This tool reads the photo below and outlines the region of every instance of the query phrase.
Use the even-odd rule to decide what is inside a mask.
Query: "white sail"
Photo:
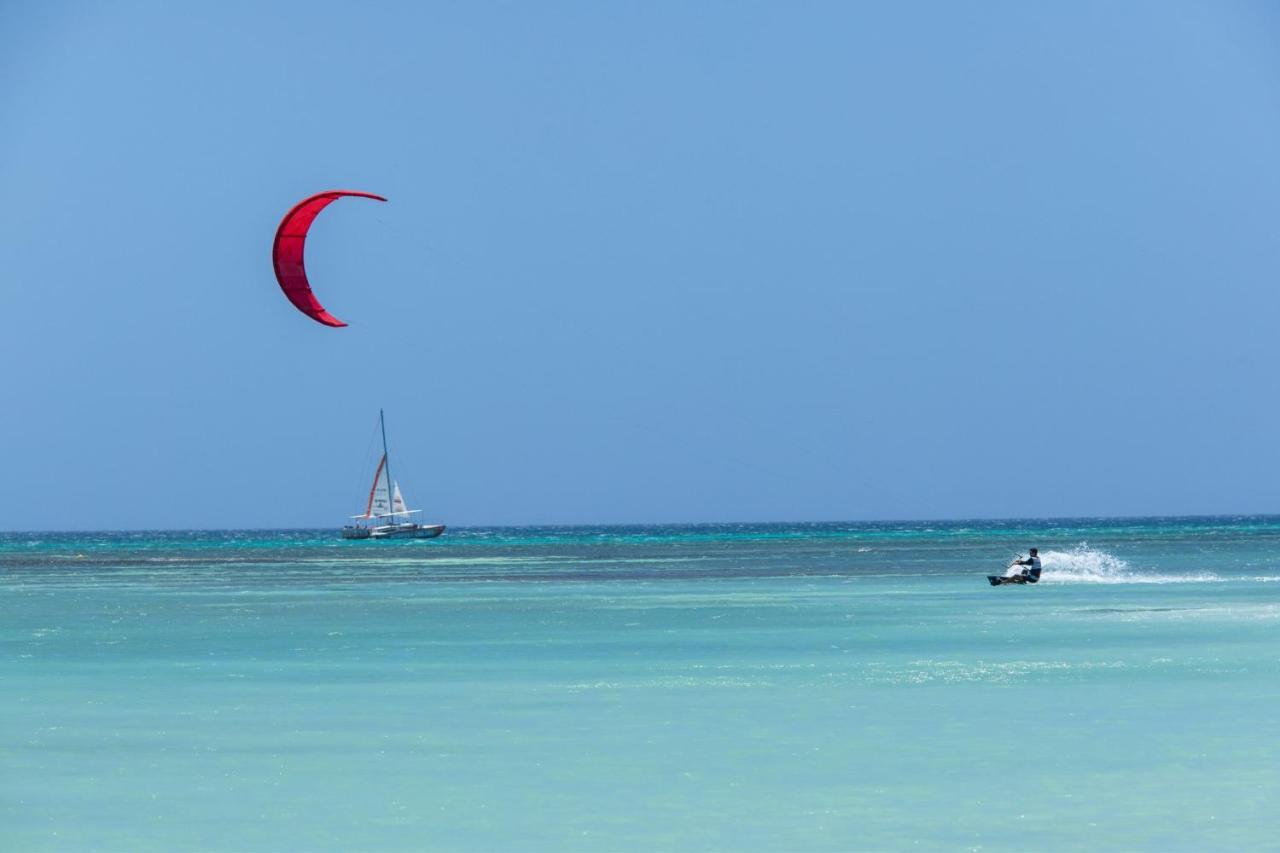
[[[384,455],[380,460],[376,470],[373,484],[371,488],[365,512],[360,518],[369,518],[388,515],[390,511],[390,502],[388,496],[388,482],[386,468],[386,456]]]
[[[398,482],[394,483],[394,494],[392,504],[392,512],[396,514],[407,514],[406,507]]]
[[[374,517],[389,515],[390,509],[387,494],[387,489],[385,473],[376,487],[370,513]]]

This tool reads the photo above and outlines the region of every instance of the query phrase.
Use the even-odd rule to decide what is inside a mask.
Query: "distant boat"
[[[407,509],[398,483],[391,477],[384,416],[380,409],[380,425],[384,452],[377,466],[364,513],[353,517],[356,523],[342,527],[342,539],[412,538],[417,539],[433,538],[442,534],[447,527],[442,524],[419,524],[410,520],[409,516],[421,511]]]

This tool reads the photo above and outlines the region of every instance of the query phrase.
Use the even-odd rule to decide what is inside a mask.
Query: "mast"
[[[384,451],[384,463],[388,486],[387,487],[387,494],[388,508],[392,525],[396,524],[396,517],[394,513],[394,482],[391,475],[385,428],[385,420],[383,411],[380,407],[380,421],[382,440]]]

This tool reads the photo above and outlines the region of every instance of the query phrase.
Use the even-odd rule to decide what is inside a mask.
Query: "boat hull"
[[[376,539],[395,538],[403,538],[422,539],[439,537],[446,529],[445,525],[404,524],[377,528],[372,529],[371,537]]]
[[[349,526],[342,528],[341,534],[343,539],[359,540],[366,539],[426,539],[438,537],[446,530],[446,525],[400,524],[375,527]]]

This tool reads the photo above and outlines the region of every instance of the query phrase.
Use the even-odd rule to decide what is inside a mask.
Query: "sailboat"
[[[433,538],[442,534],[447,527],[442,524],[422,524],[412,521],[410,516],[421,511],[407,508],[398,483],[391,476],[384,415],[380,409],[380,427],[384,452],[377,466],[364,513],[352,517],[356,523],[342,527],[342,539],[414,538],[419,539]]]

